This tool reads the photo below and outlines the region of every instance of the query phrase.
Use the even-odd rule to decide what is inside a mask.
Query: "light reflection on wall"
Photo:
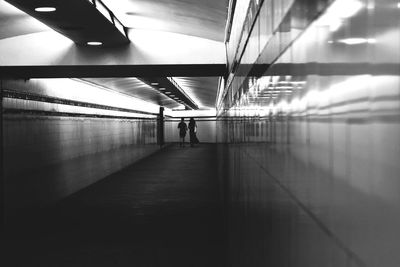
[[[230,143],[228,164],[232,164],[232,169],[228,171],[232,202],[232,222],[237,222],[237,231],[242,235],[231,239],[252,247],[269,247],[269,258],[261,256],[267,249],[248,255],[238,249],[240,259],[252,258],[251,262],[239,266],[249,266],[257,260],[271,266],[288,255],[302,254],[292,262],[297,266],[397,266],[400,259],[398,252],[400,187],[399,179],[400,169],[398,162],[400,158],[400,37],[398,0],[337,0],[316,20],[281,54],[272,48],[268,53],[279,53],[266,58],[276,60],[272,63],[261,58],[247,69],[263,64],[269,67],[263,74],[238,76],[235,88],[229,91],[218,112],[225,124],[217,139]],[[287,192],[303,205],[303,209],[312,214],[320,224],[330,231],[341,244],[354,254],[350,256],[345,252],[346,264],[336,264],[326,257],[319,259],[317,255],[338,249],[337,243],[326,236],[315,238],[323,230],[311,223],[305,226],[308,216],[289,213],[271,231],[269,227],[275,223],[271,217],[275,210],[284,211],[290,201]],[[276,32],[276,47],[286,46],[285,38],[294,32],[289,29],[284,33]],[[274,194],[270,184],[278,184],[287,191]],[[283,248],[290,247],[290,252],[282,253],[276,247],[280,241]],[[291,222],[287,228],[279,228],[287,220]],[[316,244],[315,248],[305,249],[311,244]],[[245,49],[251,49],[254,45],[250,44]],[[271,235],[263,236],[264,230]]]
[[[337,0],[332,4],[316,23],[316,25],[321,26],[328,26],[330,31],[335,32],[343,25],[343,21],[348,18],[352,17],[358,13],[364,6],[362,2],[358,0]]]
[[[58,79],[31,79],[30,82],[38,84],[37,89],[41,84],[41,88],[46,88],[41,92],[36,92],[46,95],[61,98],[87,102],[97,104],[112,106],[122,108],[133,109],[139,111],[154,113],[159,113],[159,106],[139,99],[97,86],[97,87],[90,83],[77,79],[66,79],[60,78]]]

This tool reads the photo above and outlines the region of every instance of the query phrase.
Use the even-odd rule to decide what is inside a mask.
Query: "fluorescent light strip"
[[[104,43],[97,41],[90,41],[86,43],[88,44],[86,45],[95,46],[100,46]]]
[[[56,8],[54,7],[39,7],[35,8],[36,13],[37,12],[42,12],[44,13],[48,12],[52,12],[56,11]]]
[[[363,38],[346,38],[348,39],[344,39],[338,40],[339,43],[343,43],[344,44],[349,45],[366,44],[364,43],[372,44],[376,43],[376,39],[370,38],[369,39]]]

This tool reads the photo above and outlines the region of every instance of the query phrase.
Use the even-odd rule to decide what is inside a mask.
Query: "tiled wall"
[[[93,183],[158,150],[156,132],[156,116],[144,118],[116,117],[101,117],[88,115],[80,116],[65,114],[57,115],[59,110],[57,104],[37,101],[3,98],[3,104],[7,102],[5,112],[2,117],[3,123],[3,144],[6,208],[6,217],[10,218],[32,212],[39,208],[44,208],[52,205],[57,201]],[[25,92],[37,92],[37,84],[30,89],[29,82],[22,82]],[[11,89],[8,85],[6,90],[17,89],[19,83],[14,81]],[[71,106],[78,114],[83,107]],[[102,110],[103,114],[113,114],[112,110]]]
[[[397,0],[374,1],[358,0],[336,0],[326,10],[322,5],[310,8],[307,17],[296,17],[298,10],[290,9],[284,31],[275,32],[260,51],[255,64],[245,65],[247,72],[236,72],[232,84],[228,84],[225,99],[219,106],[219,116],[227,121],[222,131],[217,131],[219,138],[231,144],[221,148],[221,171],[225,178],[225,195],[229,236],[229,266],[399,266],[400,230],[400,164],[400,26],[399,22],[400,8]],[[323,10],[311,24],[306,23],[312,11]],[[297,24],[308,25],[305,31],[299,31]],[[265,12],[276,13],[271,5]],[[254,49],[250,40],[245,49]],[[296,7],[299,1],[294,1],[291,8]],[[263,1],[264,5],[273,1]]]

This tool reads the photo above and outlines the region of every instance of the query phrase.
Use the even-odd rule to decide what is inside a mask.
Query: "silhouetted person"
[[[188,129],[189,127],[190,141],[190,145],[193,147],[196,142],[197,144],[197,139],[196,134],[197,126],[195,121],[193,117],[191,118],[190,119],[189,124]]]
[[[183,147],[184,147],[186,133],[188,128],[185,122],[184,123],[184,118],[181,118],[180,124],[179,122],[177,129],[178,127],[179,131],[180,141],[180,146]]]

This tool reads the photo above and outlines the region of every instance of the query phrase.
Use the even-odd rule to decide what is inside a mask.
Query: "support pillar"
[[[157,121],[157,143],[160,147],[164,145],[164,107],[160,107],[159,112],[158,118]]]

